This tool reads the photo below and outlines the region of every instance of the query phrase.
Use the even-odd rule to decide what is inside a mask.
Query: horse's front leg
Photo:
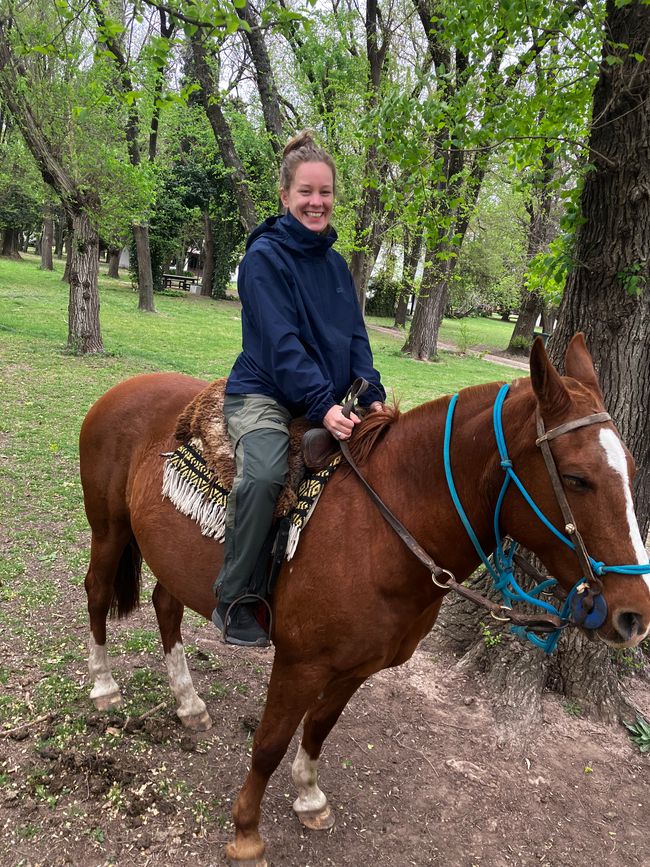
[[[276,656],[269,684],[264,714],[254,737],[250,770],[233,808],[233,816],[236,833],[235,840],[226,847],[226,854],[234,867],[265,867],[266,861],[263,857],[265,845],[259,833],[260,805],[269,779],[285,754],[290,741],[307,709],[311,705],[329,677],[323,672],[299,664],[288,666],[281,664]]]
[[[303,825],[312,830],[327,830],[335,824],[335,817],[325,795],[318,785],[318,763],[323,743],[335,724],[350,698],[363,682],[365,678],[351,678],[330,684],[309,710],[304,722],[303,735],[297,754],[292,766],[292,777],[298,791],[298,796],[292,807]]]
[[[197,731],[204,731],[212,727],[212,721],[207,711],[205,703],[196,693],[187,664],[180,628],[185,607],[158,582],[153,591],[153,602],[159,626],[171,688],[177,703],[177,715],[184,726]]]
[[[120,560],[124,555],[130,532],[128,528],[114,528],[104,534],[93,533],[91,543],[91,553],[90,562],[85,581],[91,634],[89,642],[89,655],[88,664],[89,674],[93,684],[90,697],[98,710],[104,711],[121,706],[122,700],[119,688],[111,673],[106,648],[106,623],[114,592],[114,584]]]

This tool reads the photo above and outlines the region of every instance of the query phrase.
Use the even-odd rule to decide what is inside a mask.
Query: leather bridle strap
[[[341,451],[346,461],[357,476],[384,518],[414,555],[429,571],[436,586],[446,590],[452,590],[477,605],[486,608],[495,619],[510,622],[516,625],[541,632],[551,632],[565,625],[560,618],[549,614],[530,615],[514,611],[508,607],[493,602],[477,592],[458,583],[451,572],[439,566],[425,551],[385,504],[364,477],[353,458],[347,442],[343,441],[340,445]],[[438,581],[444,575],[448,576],[446,581]]]
[[[538,437],[535,444],[539,446],[542,442],[551,440],[568,432],[582,427],[597,423],[603,423],[611,420],[611,416],[606,412],[595,413],[578,419],[567,422],[539,435],[540,427],[539,421],[541,418],[538,408],[537,415],[538,423],[537,425]],[[544,432],[544,426],[542,420],[541,429]]]
[[[538,406],[536,416],[537,439],[536,444],[540,447],[553,489],[565,523],[565,531],[570,537],[586,583],[590,592],[582,601],[587,603],[585,607],[589,609],[593,603],[593,596],[602,592],[602,582],[594,574],[588,553],[581,535],[578,529],[564,490],[548,441],[563,434],[584,426],[611,421],[610,415],[606,412],[595,413],[567,423],[545,432],[545,426]]]

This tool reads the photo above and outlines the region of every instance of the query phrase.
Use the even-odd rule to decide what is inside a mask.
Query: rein
[[[647,565],[606,566],[589,556],[568,503],[548,441],[578,428],[611,420],[607,412],[592,414],[559,426],[547,432],[538,407],[536,415],[537,445],[541,449],[554,492],[565,522],[565,535],[556,528],[540,510],[516,474],[508,454],[502,422],[502,407],[510,387],[506,383],[500,389],[493,407],[493,427],[505,478],[498,498],[493,521],[496,545],[491,563],[478,541],[456,491],[451,467],[450,450],[453,421],[458,395],[451,397],[446,419],[443,454],[446,478],[450,495],[460,519],[477,553],[501,594],[505,604],[500,605],[458,582],[450,571],[441,567],[432,559],[388,508],[362,475],[345,441],[339,444],[343,455],[366,489],[382,515],[421,563],[430,571],[434,584],[444,590],[452,590],[487,610],[495,619],[510,623],[512,632],[548,653],[554,651],[562,629],[572,624],[594,630],[604,623],[608,614],[599,576],[607,572],[627,574],[643,574],[648,571]],[[560,610],[538,596],[557,584],[555,579],[543,576],[517,553],[517,544],[514,540],[506,553],[499,525],[501,509],[506,492],[512,481],[538,518],[556,537],[575,552],[584,576],[571,588]],[[514,575],[513,561],[537,582],[536,586],[526,592],[520,587]],[[541,610],[540,614],[523,614],[512,609],[512,602],[525,602]],[[353,407],[355,397],[366,389],[355,390],[356,382],[343,411],[348,413]],[[544,639],[535,632],[546,633]]]

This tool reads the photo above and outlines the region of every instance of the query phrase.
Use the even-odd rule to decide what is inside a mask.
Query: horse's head
[[[595,582],[607,604],[606,618],[596,631],[607,643],[618,646],[635,646],[650,633],[650,565],[643,575],[639,573],[638,565],[649,563],[633,508],[631,485],[635,464],[611,421],[591,417],[604,411],[603,399],[592,360],[582,335],[578,334],[568,347],[565,360],[566,376],[561,377],[550,362],[541,340],[536,340],[531,353],[530,364],[532,387],[559,478],[560,494],[556,494],[539,445],[533,443],[534,421],[526,425],[525,445],[522,439],[516,459],[516,471],[540,510],[562,534],[577,541],[559,501],[564,496],[590,559],[597,563]],[[503,528],[536,554],[567,592],[585,575],[576,553],[552,533],[528,507],[522,507],[520,492],[510,491],[503,512]],[[637,574],[608,570],[608,567],[637,566]],[[574,427],[570,423],[579,420],[584,424]],[[539,439],[539,428],[534,439]]]

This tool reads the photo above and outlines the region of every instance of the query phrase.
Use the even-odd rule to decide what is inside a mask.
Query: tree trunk
[[[600,377],[606,405],[638,464],[634,481],[635,503],[643,539],[650,529],[650,427],[647,416],[650,395],[650,177],[650,64],[634,58],[646,54],[650,35],[650,7],[637,1],[619,8],[613,0],[608,0],[605,53],[618,55],[622,63],[603,62],[594,97],[590,160],[595,169],[587,174],[582,196],[583,223],[577,231],[574,260],[576,264],[568,279],[551,348],[552,356],[558,363],[571,336],[578,330],[584,331]]]
[[[70,285],[68,319],[68,349],[80,354],[103,352],[104,348],[101,335],[99,316],[99,297],[97,284],[99,257],[98,236],[85,210],[78,210],[73,214],[72,225],[72,240],[68,242],[70,250]]]
[[[427,251],[424,266],[424,271],[410,332],[402,351],[419,360],[428,360],[436,356],[438,336],[448,297],[448,280],[453,270],[455,259],[452,258],[440,263],[436,257],[437,247]]]
[[[4,258],[8,258],[18,260],[21,258],[18,248],[18,229],[5,228],[3,232],[2,251],[0,255]]]
[[[213,72],[206,57],[205,36],[198,30],[190,39],[195,73],[201,89],[200,93],[203,106],[211,126],[223,163],[230,172],[230,176],[239,211],[241,221],[247,232],[251,232],[258,223],[257,212],[248,185],[245,169],[237,153],[231,131],[225,116],[217,100],[218,89]]]
[[[107,277],[115,279],[119,279],[119,261],[121,250],[119,247],[108,247],[108,268]]]
[[[64,221],[60,214],[55,222],[54,241],[54,254],[58,260],[62,258],[64,243]]]
[[[213,291],[214,269],[214,241],[212,223],[207,208],[203,212],[204,222],[204,257],[201,290],[201,295],[211,297]]]
[[[242,6],[235,9],[241,19],[249,25],[244,31],[244,36],[248,43],[255,70],[255,76],[265,124],[272,148],[277,159],[281,159],[283,146],[282,140],[283,136],[282,119],[280,111],[280,100],[271,62],[264,37],[264,32],[250,4],[247,2]]]
[[[535,324],[543,308],[542,299],[536,291],[530,291],[524,288],[522,292],[522,298],[517,320],[514,327],[507,349],[508,353],[515,354],[528,355],[533,341]]]
[[[48,213],[44,220],[43,231],[41,243],[41,269],[53,271],[53,258],[52,253],[54,228],[52,214]]]
[[[405,252],[404,256],[403,269],[398,302],[395,313],[395,319],[394,323],[396,327],[405,327],[409,300],[415,291],[415,280],[422,249],[423,241],[422,232],[410,233],[405,231],[404,236]]]
[[[135,241],[137,258],[139,302],[138,309],[147,312],[155,312],[153,289],[153,285],[148,227],[145,225],[133,224],[133,232]]]
[[[67,228],[65,236],[66,263],[64,268],[64,272],[62,278],[62,282],[70,283],[70,277],[72,257],[73,231],[73,227],[72,223],[68,218],[67,223]]]

